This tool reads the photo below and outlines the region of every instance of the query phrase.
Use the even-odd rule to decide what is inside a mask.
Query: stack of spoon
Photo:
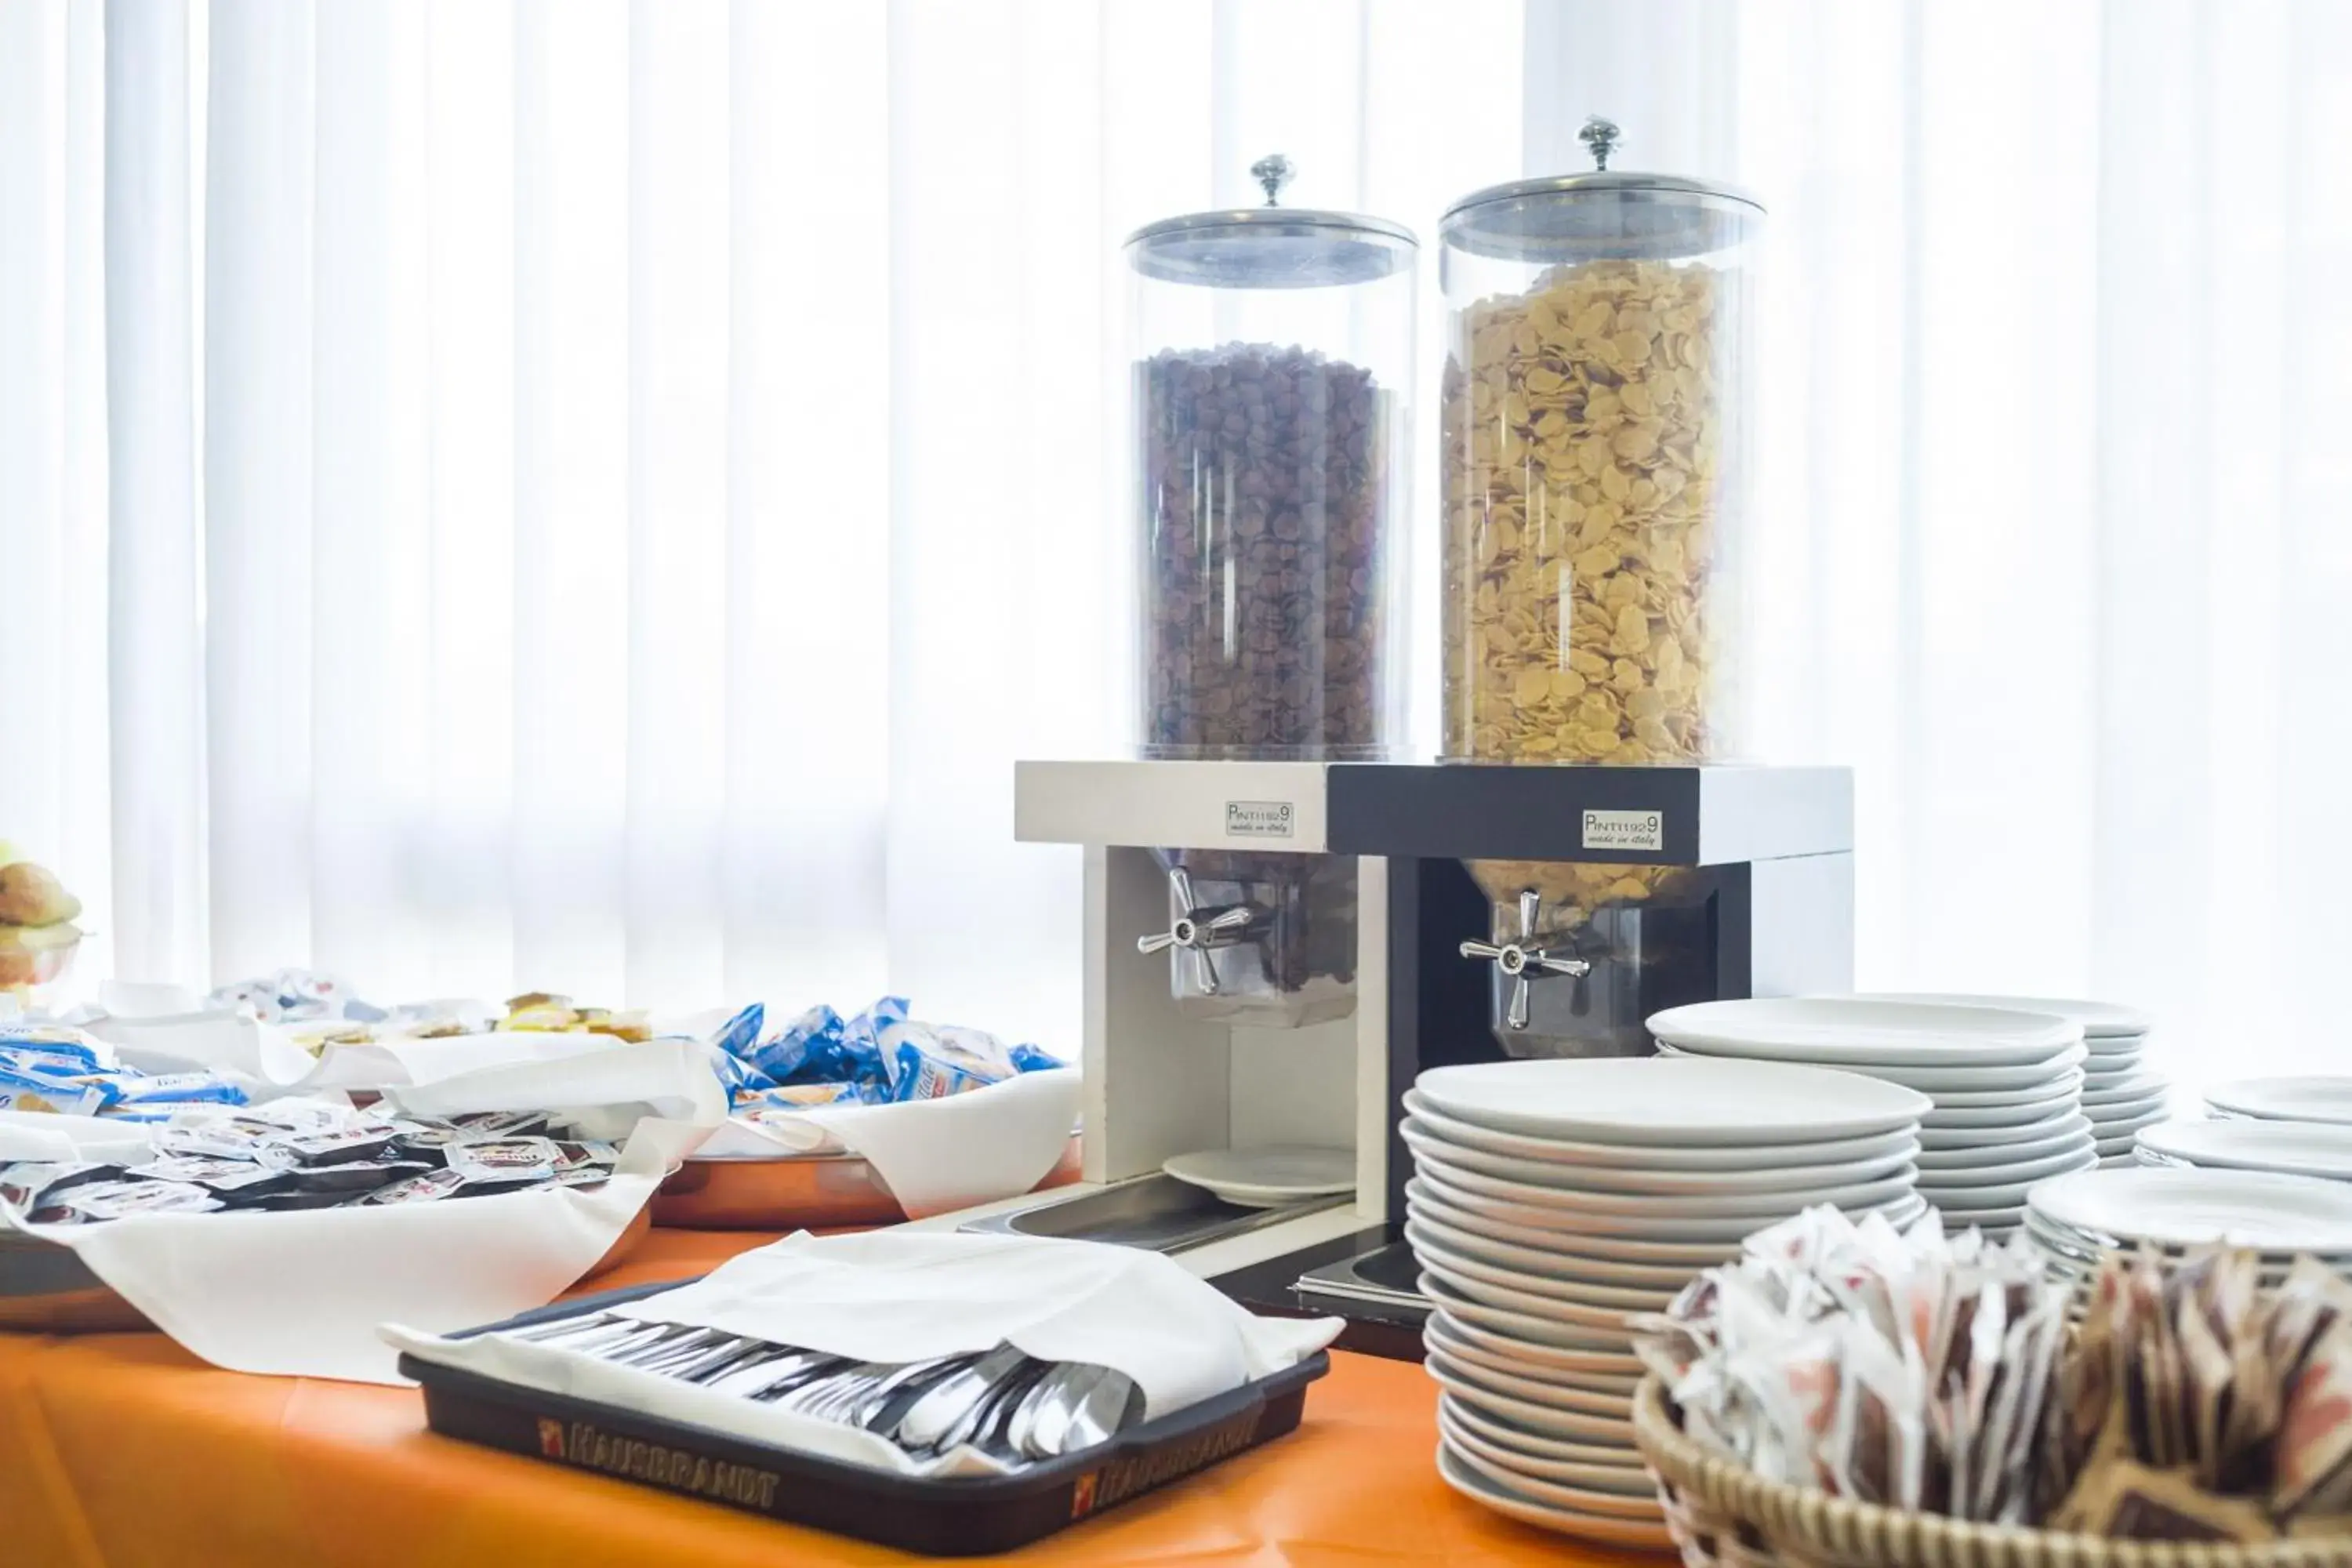
[[[500,1337],[576,1353],[875,1433],[918,1458],[935,1459],[967,1445],[1010,1464],[1051,1458],[1099,1443],[1142,1417],[1143,1395],[1132,1380],[1116,1370],[1087,1363],[1041,1361],[1004,1343],[990,1350],[907,1363],[864,1362],[705,1328],[598,1312],[504,1331]]]

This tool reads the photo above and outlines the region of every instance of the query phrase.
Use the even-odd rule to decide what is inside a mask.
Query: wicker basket
[[[1633,1428],[1636,1444],[1657,1478],[1667,1521],[1690,1568],[2352,1568],[2352,1540],[2309,1540],[2246,1545],[2112,1541],[2079,1534],[1991,1526],[1851,1501],[1814,1489],[1773,1482],[1703,1449],[1684,1436],[1667,1413],[1662,1387],[1654,1377],[1643,1380],[1633,1398]]]

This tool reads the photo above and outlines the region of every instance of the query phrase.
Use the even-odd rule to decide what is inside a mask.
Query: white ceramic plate
[[[2078,1135],[2064,1147],[2050,1152],[2000,1165],[1939,1172],[1931,1176],[1922,1173],[1920,1189],[1935,1202],[1935,1193],[1955,1194],[1979,1187],[2029,1183],[2079,1169],[2093,1156],[2094,1142],[2088,1135]]]
[[[1526,1454],[1492,1441],[1452,1413],[1442,1396],[1437,1414],[1440,1432],[1456,1449],[1509,1471],[1555,1482],[1585,1487],[1601,1491],[1655,1500],[1655,1483],[1639,1460],[1613,1464],[1563,1461]]]
[[[1948,1215],[1955,1211],[1969,1212],[1988,1209],[2021,1209],[2032,1188],[2053,1176],[2095,1169],[2098,1157],[2087,1148],[2069,1164],[2057,1171],[2007,1183],[1939,1189],[1924,1194],[1931,1203]]]
[[[1470,1500],[1518,1521],[1601,1543],[1671,1552],[1675,1545],[1664,1524],[1586,1514],[1549,1506],[1495,1482],[1464,1462],[1451,1447],[1441,1441],[1436,1460],[1442,1481]]]
[[[2079,1071],[2071,1070],[2021,1089],[1988,1089],[1957,1091],[1939,1089],[1929,1090],[1939,1112],[1958,1110],[1973,1110],[2036,1105],[2055,1105],[2072,1102],[2078,1099],[2082,1080]]]
[[[1405,1227],[1410,1239],[1445,1254],[1448,1264],[1475,1274],[1481,1270],[1507,1284],[1527,1283],[1527,1288],[1598,1307],[1632,1310],[1660,1310],[1689,1278],[1680,1271],[1665,1271],[1664,1278],[1678,1283],[1626,1284],[1582,1278],[1580,1260],[1542,1249],[1491,1242],[1409,1204]],[[1510,1259],[1487,1256],[1496,1245],[1509,1247]]]
[[[1719,1147],[1617,1144],[1538,1138],[1496,1131],[1445,1115],[1413,1089],[1402,1096],[1402,1105],[1424,1131],[1456,1146],[1489,1153],[1559,1164],[1678,1173],[1759,1170],[1793,1161],[1808,1164],[1858,1163],[1904,1149],[1915,1137],[1908,1124],[1885,1132],[1808,1142],[1727,1144]]]
[[[2020,1225],[2026,1211],[2021,1206],[1991,1209],[1945,1209],[1941,1212],[1947,1232],[1957,1232],[1972,1226],[1990,1231],[2013,1229]]]
[[[1242,1206],[1266,1207],[1355,1190],[1357,1163],[1351,1150],[1302,1145],[1281,1145],[1243,1149],[1206,1150],[1181,1154],[1165,1161],[1161,1170],[1176,1179],[1210,1190],[1221,1199]]]
[[[1850,1068],[1939,1097],[2000,1093],[2037,1094],[2043,1098],[2077,1090],[2080,1068],[2085,1053],[2081,1042],[2074,1042],[2042,1061],[2027,1064],[1957,1068],[1916,1068],[1875,1065]]]
[[[1512,1351],[1496,1352],[1474,1343],[1442,1325],[1443,1314],[1433,1314],[1424,1330],[1424,1349],[1433,1349],[1468,1368],[1473,1374],[1482,1373],[1629,1399],[1641,1376],[1640,1363],[1629,1352],[1611,1358],[1631,1364],[1633,1370],[1581,1370],[1535,1363]]]
[[[1402,1136],[1415,1154],[1454,1168],[1510,1181],[1581,1192],[1665,1196],[1728,1192],[1800,1191],[1883,1177],[1899,1170],[1917,1147],[1916,1139],[1903,1139],[1887,1152],[1863,1160],[1816,1164],[1779,1162],[1743,1171],[1631,1170],[1573,1164],[1487,1152],[1435,1134],[1409,1117],[1401,1126]]]
[[[2025,1066],[2042,1062],[2083,1037],[2081,1026],[2056,1016],[1927,1004],[1871,1001],[1852,997],[1760,998],[1696,1004],[1653,1015],[1646,1023],[1654,1037],[1675,1047],[1710,1056],[1733,1056],[1792,1062],[1858,1064],[1917,1068]]]
[[[1872,993],[1856,994],[1866,1000],[1930,1004],[2053,1015],[2079,1025],[2087,1039],[2114,1038],[2137,1040],[2154,1027],[2153,1016],[2137,1008],[2096,1000],[1937,993]]]
[[[1489,1411],[1476,1408],[1452,1393],[1440,1391],[1437,1406],[1458,1425],[1482,1436],[1492,1445],[1517,1454],[1564,1462],[1621,1466],[1643,1464],[1629,1435],[1613,1441],[1571,1442],[1530,1430],[1509,1422]]]
[[[1698,1270],[1696,1266],[1655,1266],[1581,1256],[1570,1247],[1517,1243],[1464,1227],[1409,1198],[1407,1207],[1409,1220],[1429,1228],[1442,1244],[1487,1262],[1567,1281],[1644,1291],[1671,1293],[1680,1289]]]
[[[2090,1126],[2086,1121],[2081,1127],[2068,1126],[2047,1137],[2011,1141],[1993,1137],[1924,1155],[1918,1163],[1920,1182],[1949,1182],[1964,1171],[2011,1164],[2046,1157],[2089,1145]]]
[[[1516,1362],[1530,1372],[1582,1373],[1588,1365],[1612,1365],[1635,1353],[1629,1349],[1553,1345],[1513,1337],[1456,1315],[1449,1307],[1440,1307],[1430,1314],[1426,1323],[1440,1323],[1460,1354],[1462,1346],[1484,1351],[1488,1357],[1501,1356]]]
[[[2116,1115],[2090,1112],[2094,1135],[2102,1142],[2128,1138],[2143,1128],[2169,1119],[2169,1109],[2160,1100],[2150,1109],[2125,1115]]]
[[[1566,1232],[1547,1224],[1522,1225],[1463,1207],[1417,1176],[1406,1184],[1408,1204],[1412,1212],[1435,1216],[1458,1230],[1524,1247],[1551,1248],[1616,1261],[1699,1268],[1727,1261],[1739,1254],[1739,1237],[1706,1241],[1653,1241],[1635,1237],[1601,1237]]]
[[[2078,1097],[2070,1095],[2060,1100],[2020,1106],[1938,1110],[1924,1121],[1919,1136],[1925,1152],[1948,1147],[1955,1134],[1972,1137],[1987,1130],[1998,1130],[2001,1137],[2042,1136],[2080,1111]]]
[[[2352,1122],[2352,1075],[2318,1075],[2315,1076],[2263,1078],[2236,1080],[2209,1089],[2204,1095],[2208,1104],[2217,1109],[2253,1118],[2345,1124]]]
[[[1451,1449],[1452,1457],[1490,1481],[1541,1502],[1585,1512],[1635,1521],[1662,1519],[1661,1505],[1654,1489],[1645,1495],[1581,1488],[1545,1479],[1497,1464],[1465,1447]]]
[[[2138,1147],[2201,1167],[2265,1170],[2352,1181],[2352,1128],[2318,1123],[2271,1122],[2256,1121],[2168,1121],[2141,1129],[2136,1135]]]
[[[1808,1142],[1906,1130],[1932,1108],[1926,1097],[1854,1075],[1763,1062],[1733,1063],[1650,1058],[1528,1059],[1433,1068],[1421,1074],[1415,1085],[1423,1100],[1448,1116],[1508,1132],[1585,1142],[1711,1147]]]
[[[1493,1372],[1459,1362],[1443,1351],[1425,1347],[1424,1366],[1442,1380],[1449,1378],[1467,1390],[1466,1397],[1484,1396],[1492,1404],[1507,1410],[1504,1401],[1536,1404],[1548,1410],[1581,1415],[1591,1419],[1630,1423],[1631,1405],[1630,1396],[1583,1389],[1568,1388],[1512,1373]]]
[[[1632,1344],[1629,1334],[1622,1329],[1607,1331],[1537,1317],[1467,1298],[1431,1274],[1424,1273],[1418,1278],[1418,1290],[1452,1319],[1481,1327],[1499,1335],[1562,1350],[1626,1352]]]
[[[1451,1354],[1475,1363],[1499,1358],[1522,1367],[1530,1375],[1570,1374],[1638,1378],[1642,1368],[1638,1358],[1631,1352],[1570,1349],[1517,1341],[1454,1318],[1441,1307],[1430,1314],[1424,1331]]]
[[[2082,1098],[2084,1110],[2095,1116],[2121,1108],[2164,1102],[2169,1096],[2169,1087],[2161,1078],[2145,1077],[2125,1087],[2095,1094],[2086,1091]]]
[[[1423,1270],[1458,1297],[1594,1333],[1626,1334],[1626,1309],[1597,1307],[1546,1295],[1511,1284],[1478,1278],[1459,1271],[1433,1258],[1420,1256],[1417,1259]]]
[[[2095,1070],[2086,1073],[2084,1086],[2085,1094],[2116,1087],[2128,1081],[2147,1079],[2169,1085],[2164,1076],[2135,1062],[2110,1073],[2105,1073]]]
[[[1407,1220],[1403,1232],[1421,1266],[1507,1289],[1522,1290],[1565,1303],[1614,1312],[1663,1310],[1673,1296],[1673,1291],[1591,1285],[1558,1278],[1547,1271],[1526,1271],[1486,1261],[1448,1244],[1438,1221],[1422,1216]]]
[[[1515,1218],[1510,1205],[1500,1205],[1466,1196],[1416,1174],[1405,1186],[1408,1204],[1462,1230],[1524,1246],[1555,1247],[1581,1256],[1632,1262],[1702,1268],[1737,1257],[1741,1240],[1769,1222],[1758,1222],[1737,1234],[1658,1236],[1658,1226],[1671,1224],[1679,1227],[1691,1222],[1660,1222],[1643,1234],[1606,1235],[1561,1227],[1554,1212],[1522,1208]],[[1855,1213],[1878,1212],[1899,1229],[1913,1222],[1925,1205],[1914,1191],[1898,1201]]]
[[[1702,1194],[1654,1195],[1593,1192],[1517,1182],[1446,1163],[1430,1154],[1417,1161],[1417,1170],[1468,1193],[1509,1203],[1529,1205],[1577,1215],[1614,1216],[1635,1220],[1704,1219],[1788,1215],[1816,1203],[1862,1206],[1895,1198],[1910,1184],[1915,1171],[1907,1164],[1874,1179],[1845,1178],[1832,1184],[1797,1190],[1750,1191],[1738,1177],[1727,1177],[1715,1189]]]
[[[2143,1238],[2182,1247],[2220,1238],[2268,1250],[2308,1250],[2325,1254],[2352,1251],[2352,1188],[2317,1178],[2267,1172],[2138,1167],[2086,1172],[2045,1182],[2035,1188],[2029,1202],[2035,1211],[2075,1230],[2129,1241]]]
[[[1762,1212],[1706,1217],[1681,1214],[1664,1217],[1570,1209],[1560,1205],[1528,1204],[1486,1193],[1473,1193],[1457,1184],[1452,1173],[1438,1173],[1423,1165],[1415,1177],[1437,1198],[1471,1217],[1467,1230],[1489,1230],[1496,1223],[1581,1235],[1654,1241],[1735,1242],[1818,1201],[1835,1202],[1855,1214],[1898,1202],[1913,1190],[1909,1178],[1853,1190],[1872,1195],[1852,1201],[1783,1194],[1789,1200]]]

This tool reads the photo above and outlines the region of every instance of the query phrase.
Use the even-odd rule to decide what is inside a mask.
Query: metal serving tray
[[[1255,1208],[1226,1203],[1205,1189],[1162,1173],[1155,1173],[1075,1196],[968,1221],[959,1227],[962,1231],[1095,1240],[1166,1253],[1180,1251],[1353,1202],[1353,1194],[1328,1194],[1278,1207]]]

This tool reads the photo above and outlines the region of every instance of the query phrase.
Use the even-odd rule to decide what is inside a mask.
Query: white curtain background
[[[2159,1011],[2172,1067],[2190,1075],[2328,1058],[2333,961],[2352,941],[2352,9],[2327,0],[919,0],[823,5],[732,0],[0,0],[0,832],[51,863],[91,902],[91,971],[204,981],[310,963],[390,998],[544,986],[643,1005],[913,992],[921,1009],[1069,1046],[1078,1017],[1075,858],[1010,842],[1010,761],[1118,746],[1127,690],[1121,235],[1154,216],[1249,198],[1248,163],[1280,149],[1302,170],[1289,200],[1397,216],[1433,243],[1436,214],[1478,184],[1585,165],[1573,132],[1594,110],[1625,127],[1619,163],[1735,179],[1770,205],[1755,542],[1766,755],[1858,769],[1864,983],[2105,994]],[[1418,729],[1434,740],[1434,601],[1422,597]],[[1425,257],[1423,386],[1434,387],[1439,310]],[[1417,581],[1435,582],[1434,506],[1423,498]]]

